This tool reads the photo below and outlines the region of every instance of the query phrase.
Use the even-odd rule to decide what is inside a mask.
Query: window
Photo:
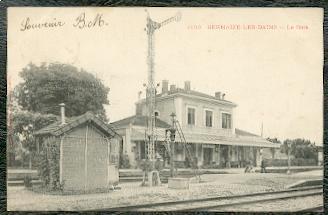
[[[182,143],[177,143],[179,142],[175,143],[174,148],[175,154],[183,154],[184,146],[184,144]]]
[[[206,127],[212,127],[212,122],[213,112],[208,110],[206,110],[205,113],[205,123]]]
[[[195,108],[188,108],[188,116],[187,114],[188,121],[188,125],[195,125]]]
[[[231,114],[226,113],[222,113],[222,128],[227,129],[231,129]]]

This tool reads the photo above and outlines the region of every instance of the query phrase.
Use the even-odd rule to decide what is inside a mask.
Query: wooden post
[[[37,149],[37,154],[40,154],[40,146],[41,138],[36,138],[37,144],[36,143]]]
[[[60,143],[60,151],[59,166],[59,170],[60,184],[62,184],[63,178],[62,179],[63,165],[63,148],[64,134],[61,138]]]
[[[221,145],[218,145],[218,162],[221,167],[221,159],[222,161],[221,154]]]
[[[241,168],[241,151],[239,150],[241,150],[239,146],[237,146],[237,151],[238,163],[238,167]]]
[[[107,138],[105,139],[107,143],[107,182],[109,185],[110,174],[109,167],[110,169],[109,165],[110,167],[110,146],[109,141]]]
[[[263,152],[262,148],[260,148],[258,149],[259,153],[259,160],[261,165],[262,165],[263,157],[262,152],[263,154]]]
[[[29,169],[32,169],[32,154],[31,153],[33,152],[29,152]]]
[[[85,160],[84,165],[85,169],[84,182],[85,192],[87,189],[87,164],[88,166],[87,161],[87,147],[88,137],[88,133],[89,125],[87,124],[85,136],[85,143],[84,158],[84,162]]]
[[[198,165],[199,161],[198,163],[199,159],[199,154],[198,150],[198,146],[195,142],[195,151],[196,163],[197,161],[196,165],[198,166]]]
[[[237,168],[239,168],[239,163],[240,165],[239,161],[240,161],[239,157],[240,155],[239,150],[239,146],[235,146],[235,151],[237,164]]]
[[[254,147],[252,148],[253,152],[254,166],[257,167],[258,166],[257,161],[257,149]]]
[[[174,177],[174,148],[175,150],[174,145],[174,141],[171,141],[170,145],[171,144],[170,159],[170,173],[171,177]]]
[[[137,147],[135,147],[139,150],[137,151],[139,159],[142,160],[141,155],[141,149],[142,151],[141,143],[142,145],[141,141],[136,141]]]
[[[291,146],[290,142],[287,142],[287,145],[288,149],[287,147],[288,151],[287,149],[288,155],[287,153],[288,157],[288,165],[287,174],[290,174],[290,168],[291,164],[290,155]]]
[[[231,146],[228,145],[227,148],[228,146],[227,155],[228,153],[227,158],[227,163],[226,167],[229,168],[231,167],[230,161],[231,161],[230,153],[231,155],[230,150],[231,152]]]

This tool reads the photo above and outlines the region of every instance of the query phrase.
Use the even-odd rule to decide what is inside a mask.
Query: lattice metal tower
[[[146,94],[147,112],[148,120],[146,138],[146,142],[145,146],[146,146],[147,159],[152,161],[155,160],[155,136],[154,132],[155,126],[155,103],[156,89],[155,82],[154,59],[154,36],[155,31],[163,26],[168,24],[174,21],[178,22],[181,18],[181,14],[179,12],[174,16],[163,21],[159,23],[154,21],[150,17],[147,11],[147,22],[146,29],[148,37],[148,54],[147,58],[148,70],[148,83],[146,89]]]

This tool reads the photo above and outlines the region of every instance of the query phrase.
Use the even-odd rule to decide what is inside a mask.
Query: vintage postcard
[[[8,105],[7,123],[8,127],[7,148],[7,211],[193,211],[252,212],[323,211],[323,8],[203,8],[89,7],[8,7],[8,56],[7,71]]]

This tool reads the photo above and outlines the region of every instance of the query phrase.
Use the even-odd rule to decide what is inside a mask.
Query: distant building
[[[225,99],[225,94],[218,92],[213,96],[192,90],[190,82],[186,81],[184,89],[178,88],[174,85],[169,86],[168,81],[164,80],[162,83],[162,90],[160,94],[156,95],[156,114],[157,118],[156,125],[157,125],[156,136],[158,144],[156,147],[159,154],[165,157],[163,146],[165,135],[165,128],[169,127],[172,121],[170,114],[176,113],[176,119],[180,122],[186,141],[192,144],[193,150],[197,159],[198,165],[203,167],[214,166],[219,168],[232,167],[243,167],[248,163],[258,166],[261,164],[261,149],[266,148],[279,148],[281,145],[272,143],[264,139],[257,135],[235,128],[234,122],[235,120],[233,110],[238,105]],[[145,158],[145,135],[147,119],[146,99],[140,99],[136,104],[136,115],[112,123],[116,130],[123,138],[123,153],[127,154],[130,159],[131,164],[135,166],[137,160]],[[182,167],[186,159],[186,152],[181,140],[177,136],[174,151],[174,161]]]
[[[42,181],[51,188],[53,188],[54,183],[58,183],[63,184],[63,191],[86,191],[104,189],[108,189],[119,180],[118,170],[119,160],[119,145],[121,138],[113,129],[89,112],[80,116],[66,119],[64,113],[64,107],[62,107],[62,113],[61,122],[57,122],[43,128],[35,133],[38,154],[43,154],[47,160],[46,165],[46,169],[50,172],[46,172],[49,181]]]

